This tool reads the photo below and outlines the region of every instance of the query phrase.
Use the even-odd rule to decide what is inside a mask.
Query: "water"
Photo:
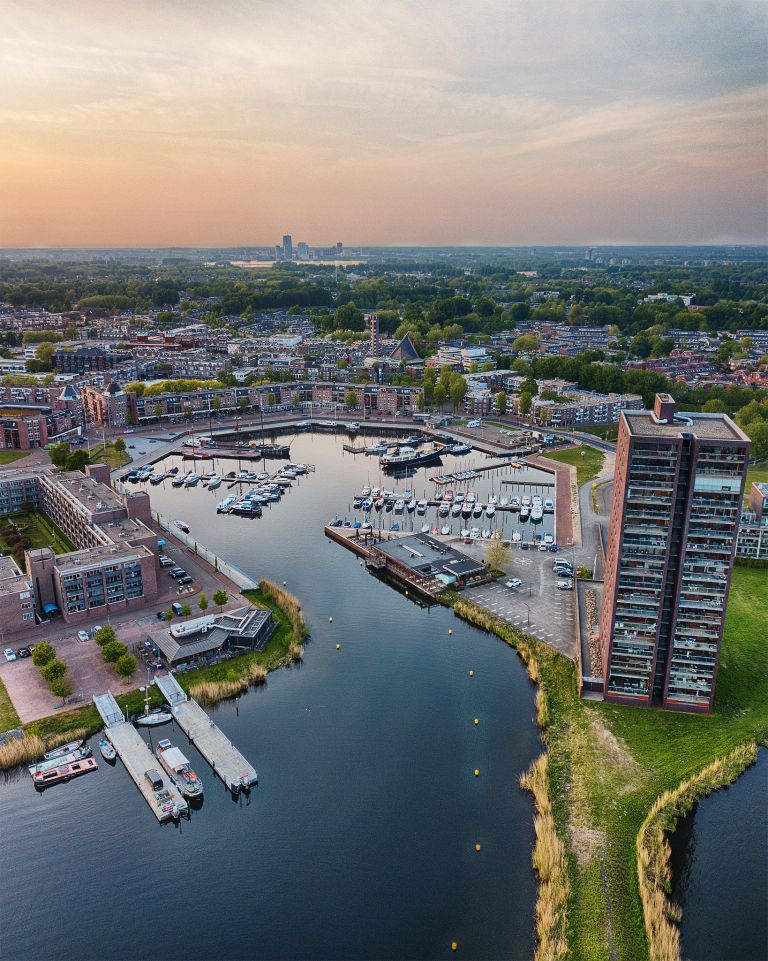
[[[257,768],[261,781],[250,798],[233,801],[179,729],[165,727],[150,737],[168,736],[182,747],[205,782],[205,801],[189,822],[160,827],[119,761],[113,769],[99,758],[99,771],[37,795],[26,772],[16,772],[0,783],[0,835],[3,844],[0,909],[0,959],[60,959],[446,958],[455,939],[464,957],[529,959],[534,953],[535,880],[530,862],[533,839],[531,798],[519,790],[518,776],[542,749],[534,722],[533,688],[514,652],[497,640],[462,623],[441,607],[423,609],[366,572],[351,553],[323,538],[322,526],[365,483],[372,460],[341,455],[341,438],[299,436],[291,457],[318,465],[259,520],[215,515],[224,490],[149,488],[155,508],[188,521],[199,540],[254,575],[282,581],[301,599],[313,633],[302,665],[272,673],[266,686],[214,710],[216,721]]]
[[[733,785],[702,800],[688,816],[680,820],[677,830],[672,836],[673,899],[683,907],[681,931],[683,956],[691,961],[763,961],[768,955],[768,861],[766,857],[766,843],[768,839],[768,751],[761,750],[756,764],[742,775]]]

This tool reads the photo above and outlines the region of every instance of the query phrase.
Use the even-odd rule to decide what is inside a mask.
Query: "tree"
[[[105,661],[109,663],[114,663],[124,654],[128,653],[128,649],[126,645],[118,641],[114,641],[107,644],[102,647],[102,655]]]
[[[122,677],[127,677],[133,674],[136,669],[136,660],[134,656],[129,653],[126,653],[117,658],[114,665],[115,670],[118,675]]]
[[[729,407],[721,400],[714,398],[705,402],[702,408],[702,413],[722,413],[726,414],[729,413]]]
[[[503,570],[504,566],[510,561],[510,550],[508,545],[502,540],[492,540],[487,548],[485,556],[486,562],[491,569],[498,570]]]
[[[63,698],[67,698],[72,694],[73,688],[71,682],[65,675],[56,679],[50,684],[50,691],[56,696]]]
[[[189,422],[192,418],[192,414],[193,414],[191,406],[185,406],[183,412],[183,417]]]
[[[65,442],[61,442],[51,447],[48,452],[52,463],[56,467],[61,470],[66,469],[71,450],[69,443]]]
[[[190,605],[186,604],[183,604],[181,610],[181,615],[184,616],[188,616],[192,613]]]
[[[457,375],[451,385],[450,392],[451,401],[455,410],[458,410],[466,394],[467,386],[465,379],[461,375]]]
[[[67,665],[65,661],[57,658],[48,662],[40,668],[40,673],[46,681],[50,683],[63,676],[67,673]]]
[[[124,453],[126,450],[126,445],[125,440],[121,437],[119,437],[114,440],[113,445],[114,450],[120,453]]]
[[[164,620],[168,621],[172,620],[174,616],[174,612],[172,608],[169,608],[165,613]]]
[[[198,606],[200,610],[204,612],[208,609],[209,603],[207,598],[204,592],[201,592],[198,599]]]
[[[162,415],[162,404],[158,402],[154,404],[154,416],[159,420]]]
[[[109,643],[117,641],[117,636],[114,628],[110,625],[105,625],[100,627],[95,633],[94,638],[95,642],[101,647]]]
[[[226,603],[228,599],[228,595],[226,591],[222,589],[218,589],[213,595],[212,600],[221,610]]]
[[[519,412],[524,415],[530,414],[532,403],[532,395],[528,392],[524,392],[520,394],[519,407]]]
[[[247,397],[241,397],[238,401],[238,406],[240,411],[243,412],[247,411],[249,405]]]
[[[750,453],[751,457],[757,460],[763,460],[768,459],[768,421],[754,420],[744,428],[752,443]]]
[[[496,405],[498,410],[500,414],[505,415],[507,408],[507,396],[506,392],[502,390],[496,394]]]
[[[41,667],[54,660],[56,656],[56,650],[53,645],[46,641],[42,641],[36,644],[32,657],[33,662],[36,666]]]
[[[357,393],[353,390],[348,390],[345,395],[345,403],[348,409],[352,410],[356,408],[358,404],[358,398]]]
[[[446,389],[442,383],[437,383],[434,388],[433,393],[434,403],[436,407],[441,408],[445,402],[446,398]]]
[[[222,404],[220,396],[213,397],[212,405],[212,409],[214,414],[218,417],[219,413],[220,413]]]
[[[539,339],[534,335],[526,334],[518,337],[512,342],[512,351],[515,353],[530,353],[537,352],[539,348]]]
[[[78,450],[73,452],[68,456],[66,466],[67,470],[72,471],[78,470],[84,472],[85,468],[90,462],[90,456],[87,450]]]
[[[277,402],[277,398],[274,392],[269,392],[267,396],[267,407],[271,407],[275,406]]]

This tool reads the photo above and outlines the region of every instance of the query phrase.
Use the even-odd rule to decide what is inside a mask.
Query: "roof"
[[[406,333],[390,354],[390,359],[408,362],[421,359],[410,335]]]
[[[687,433],[701,439],[739,441],[747,442],[748,438],[728,416],[723,414],[702,414],[685,412],[675,416],[679,418],[671,423],[664,423],[656,419],[651,411],[633,411],[623,410],[622,415],[633,437],[678,437]]]
[[[487,567],[483,562],[477,561],[448,545],[437,541],[426,535],[412,535],[377,544],[375,547],[395,562],[427,576],[437,576],[440,572],[455,577],[464,577],[485,571]]]

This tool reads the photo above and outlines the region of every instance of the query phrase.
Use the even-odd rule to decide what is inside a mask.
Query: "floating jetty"
[[[126,721],[119,706],[111,692],[93,696],[93,701],[104,722],[106,736],[115,749],[126,768],[155,815],[160,822],[174,819],[188,810],[188,803],[169,779],[164,779],[162,792],[155,791],[146,776],[146,772],[157,769],[158,762],[134,726]]]
[[[231,792],[236,795],[242,790],[247,790],[258,781],[257,772],[236,748],[195,700],[189,698],[171,673],[154,678],[155,683],[170,706],[174,719]]]

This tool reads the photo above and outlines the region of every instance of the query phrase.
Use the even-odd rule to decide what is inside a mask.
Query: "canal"
[[[764,961],[768,954],[768,862],[765,857],[768,832],[768,750],[760,749],[756,764],[745,772],[734,784],[705,798],[681,821],[672,836],[673,899],[684,909],[681,931],[683,956],[695,961]]]
[[[455,939],[464,958],[527,959],[533,956],[536,883],[531,867],[533,805],[517,778],[542,748],[534,721],[533,688],[513,650],[463,623],[442,607],[424,609],[366,572],[350,553],[323,538],[322,527],[333,514],[344,514],[351,497],[369,478],[371,459],[341,455],[342,438],[301,435],[293,442],[292,459],[317,465],[258,520],[216,515],[215,505],[227,491],[173,490],[167,482],[150,490],[154,508],[189,522],[194,537],[254,576],[284,581],[302,602],[313,633],[302,664],[273,673],[265,686],[213,710],[216,721],[259,771],[260,783],[249,799],[233,800],[175,726],[160,731],[182,747],[205,782],[203,807],[178,826],[159,826],[119,762],[114,768],[99,760],[99,772],[37,795],[25,770],[12,772],[0,782],[0,834],[3,838],[0,958],[129,959],[447,958]],[[424,472],[413,482],[419,492],[427,484]],[[476,482],[478,495],[493,482]]]

